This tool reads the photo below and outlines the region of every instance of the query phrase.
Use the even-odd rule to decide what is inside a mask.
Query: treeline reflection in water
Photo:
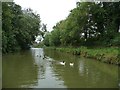
[[[93,60],[89,59],[82,58],[78,56],[74,56],[70,54],[66,53],[64,53],[52,50],[44,50],[41,48],[31,48],[31,50],[29,51],[22,52],[3,56],[3,87],[6,88],[117,88],[118,86],[118,68],[117,66],[105,64],[98,61]],[[65,61],[65,65],[60,65],[62,64],[58,63],[63,61]],[[74,63],[74,65],[70,66],[70,62]]]
[[[82,88],[100,88],[109,87],[107,88],[112,87],[118,87],[118,67],[113,65],[109,65],[104,63],[102,63],[98,61],[93,60],[84,58],[80,58],[79,56],[74,56],[67,53],[64,53],[56,51],[45,50],[47,56],[48,55],[50,57],[55,59],[56,60],[60,61],[64,60],[67,64],[63,67],[58,65],[54,65],[54,68],[53,68],[55,72],[60,74],[64,80],[64,83],[66,86],[72,88],[70,87],[77,88],[75,87]],[[74,63],[74,67],[70,67],[69,63],[72,62]]]

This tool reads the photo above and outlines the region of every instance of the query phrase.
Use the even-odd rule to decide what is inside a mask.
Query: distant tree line
[[[2,4],[2,52],[5,53],[14,52],[22,49],[24,50],[29,48],[33,43],[34,42],[37,35],[40,34],[40,30],[39,30],[41,26],[40,27],[40,23],[41,23],[39,14],[34,13],[32,9],[27,9],[23,10],[22,11],[21,6],[17,5],[13,2],[5,2],[3,3]]]
[[[44,39],[44,44],[47,46],[112,46],[120,46],[120,30],[119,32],[120,26],[120,2],[98,2],[100,3],[94,2],[77,2],[76,4],[76,8],[70,11],[70,13],[66,19],[59,22],[53,27],[53,31],[52,31],[49,33],[47,33]]]

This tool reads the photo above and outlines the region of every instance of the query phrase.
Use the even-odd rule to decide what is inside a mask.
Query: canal
[[[2,87],[5,88],[118,88],[118,67],[119,66],[106,64],[95,60],[83,58],[78,56],[74,56],[70,54],[56,51],[52,50],[44,50],[41,48],[32,48],[28,51],[24,51],[17,53],[5,55],[3,55],[2,60]],[[66,63],[64,64],[63,65],[63,60]],[[71,65],[69,64],[72,63]]]

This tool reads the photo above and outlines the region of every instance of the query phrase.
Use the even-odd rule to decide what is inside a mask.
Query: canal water
[[[118,67],[114,65],[105,64],[95,60],[90,59],[82,58],[78,56],[74,56],[70,54],[56,51],[52,50],[44,50],[41,48],[30,48],[32,49],[28,51],[24,51],[17,53],[5,55],[3,55],[2,60],[2,87],[5,88],[118,88]],[[65,64],[61,62],[63,61],[66,63]],[[70,63],[73,63],[73,65],[70,65]]]

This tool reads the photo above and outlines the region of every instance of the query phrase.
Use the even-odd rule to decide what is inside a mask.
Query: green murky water
[[[28,51],[12,54],[7,55],[3,56],[2,61],[2,87],[5,88],[117,88],[118,86],[118,67],[114,65],[111,65],[99,62],[99,61],[89,59],[81,58],[78,56],[74,56],[69,54],[56,51],[44,50],[40,48],[33,48],[29,51]],[[61,62],[64,61],[66,62],[65,65],[61,65],[60,62]],[[70,62],[74,63],[74,65],[72,66],[70,66]]]

